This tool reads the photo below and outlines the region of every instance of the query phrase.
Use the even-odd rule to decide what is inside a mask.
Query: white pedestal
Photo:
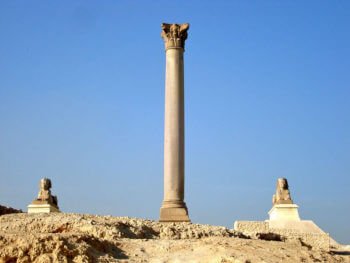
[[[279,220],[296,221],[300,221],[300,219],[298,211],[298,206],[295,204],[276,204],[278,205],[274,205],[268,214],[269,214],[269,219],[270,221]]]
[[[56,212],[60,212],[58,208],[49,204],[32,204],[28,205],[28,213],[47,213]]]

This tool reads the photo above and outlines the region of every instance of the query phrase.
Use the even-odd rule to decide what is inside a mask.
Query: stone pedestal
[[[313,221],[305,220],[267,220],[265,221],[236,221],[234,224],[234,230],[238,231],[252,238],[258,238],[262,235],[271,235],[272,233],[285,238],[290,241],[302,242],[309,245],[313,248],[329,251],[330,247],[330,242],[337,244],[330,236],[317,226]]]
[[[272,209],[268,212],[269,216],[269,220],[272,221],[280,220],[283,221],[300,221],[300,219],[298,211],[298,206],[295,204],[277,204],[272,207]]]
[[[58,208],[56,206],[49,204],[31,204],[29,205],[28,206],[28,213],[47,213],[56,212],[60,212]]]
[[[184,64],[183,59],[184,47],[184,43],[187,37],[188,24],[162,24],[162,36],[165,42],[166,56],[166,70],[165,93],[165,115],[164,138],[164,198],[160,212],[160,222],[173,222],[190,221],[187,208],[184,199]]]
[[[185,203],[184,202],[177,204],[173,201],[163,201],[162,206],[160,210],[160,222],[190,222],[189,216],[188,215],[188,211]]]

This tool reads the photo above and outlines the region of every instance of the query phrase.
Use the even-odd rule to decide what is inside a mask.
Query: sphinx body
[[[57,207],[58,207],[58,202],[57,197],[51,194],[51,190],[50,190],[52,186],[51,180],[47,178],[44,178],[40,180],[39,188],[40,188],[37,199],[34,200],[33,203],[45,203],[53,205]]]
[[[277,181],[276,189],[276,193],[273,196],[273,197],[272,201],[273,205],[280,204],[293,204],[290,193],[287,179],[285,178],[279,178]]]

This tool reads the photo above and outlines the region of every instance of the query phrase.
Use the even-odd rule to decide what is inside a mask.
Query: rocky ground
[[[265,239],[275,239],[275,237],[259,237],[264,239],[250,239],[241,234],[223,227],[185,223],[163,223],[147,220],[123,217],[101,216],[57,213],[47,214],[31,214],[21,213],[0,216],[0,262],[36,262],[40,263],[53,262],[238,262],[350,262],[350,251],[345,247],[340,247],[331,252],[316,250],[303,242],[273,241]]]

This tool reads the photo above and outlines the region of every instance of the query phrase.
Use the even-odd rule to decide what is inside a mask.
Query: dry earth
[[[35,262],[39,263],[54,262],[238,262],[333,262],[350,262],[350,251],[341,250],[330,252],[315,250],[306,244],[286,241],[272,241],[253,239],[249,239],[241,234],[223,227],[185,223],[163,223],[147,220],[123,217],[101,216],[57,213],[47,214],[24,214],[12,214],[0,216],[0,262]]]

